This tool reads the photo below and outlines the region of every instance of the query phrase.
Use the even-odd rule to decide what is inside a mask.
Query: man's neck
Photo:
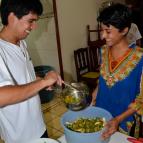
[[[12,32],[13,31],[8,30],[7,27],[5,27],[1,30],[0,34],[0,38],[5,41],[9,42],[16,45],[19,45],[19,40],[16,39]]]

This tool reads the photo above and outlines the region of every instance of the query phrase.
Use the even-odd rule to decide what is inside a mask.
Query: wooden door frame
[[[59,64],[60,70],[60,74],[63,80],[64,78],[63,65],[62,58],[61,45],[60,38],[59,27],[58,22],[57,9],[56,0],[53,0],[53,10],[54,14],[55,26],[56,34],[57,46],[58,54]]]

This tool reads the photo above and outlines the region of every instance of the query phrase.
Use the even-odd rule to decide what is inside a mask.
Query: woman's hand
[[[107,123],[105,126],[105,130],[102,135],[102,139],[104,140],[108,138],[114,133],[117,131],[119,124],[119,122],[117,118],[114,118],[112,119],[108,122]]]
[[[105,126],[105,131],[102,135],[102,138],[105,139],[109,137],[114,133],[116,132],[119,126],[119,122],[120,123],[125,119],[135,113],[135,110],[134,110],[130,108],[129,107],[126,111],[114,118],[108,122],[107,123]]]

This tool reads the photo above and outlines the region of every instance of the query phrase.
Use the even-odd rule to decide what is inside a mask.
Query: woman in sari
[[[101,66],[100,73],[99,82],[97,87],[93,93],[92,104],[96,98],[96,106],[103,108],[109,111],[113,115],[113,119],[106,123],[106,129],[102,136],[105,139],[111,135],[118,130],[123,133],[128,134],[130,133],[133,124],[135,120],[134,115],[136,112],[136,110],[128,106],[133,102],[134,102],[137,96],[140,92],[140,83],[142,71],[143,61],[143,50],[139,47],[134,44],[129,46],[126,36],[130,28],[131,24],[131,13],[129,9],[125,5],[119,4],[115,4],[106,8],[101,11],[99,16],[97,19],[101,24],[101,38],[106,40],[106,45],[101,48]]]

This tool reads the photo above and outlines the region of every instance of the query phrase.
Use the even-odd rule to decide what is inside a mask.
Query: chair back
[[[74,51],[74,56],[76,69],[77,75],[77,80],[80,81],[81,76],[86,73],[89,72],[90,68],[89,63],[88,48],[87,47],[85,48],[81,48]]]
[[[94,43],[94,41],[102,39],[100,37],[100,29],[98,25],[97,29],[90,29],[90,27],[88,24],[86,28],[87,30],[87,44],[89,45],[93,45]],[[96,37],[96,39],[92,40],[92,38],[91,38],[94,33],[94,37]]]
[[[88,52],[90,56],[89,56],[90,70],[91,71],[98,71],[99,70],[100,62],[100,48],[106,43],[102,40],[97,40],[93,42],[95,43],[94,44],[89,46],[88,48]]]
[[[100,60],[100,48],[105,44],[105,40],[101,40],[100,35],[100,24],[98,23],[97,29],[91,29],[89,25],[87,25],[87,41],[88,47],[89,59],[90,67],[90,71],[94,71],[94,72],[99,70]],[[93,32],[95,37],[97,37],[93,40],[91,37],[91,34],[93,34]]]

